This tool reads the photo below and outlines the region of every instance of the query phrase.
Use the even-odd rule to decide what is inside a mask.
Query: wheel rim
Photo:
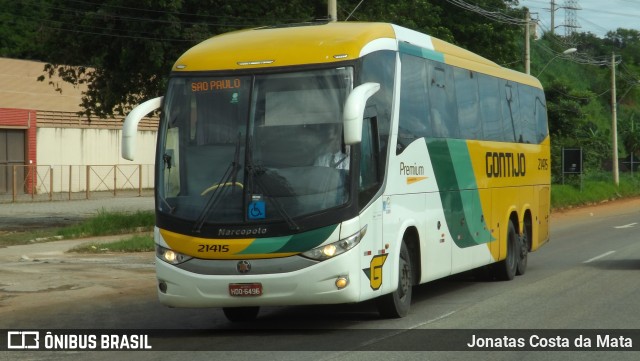
[[[508,252],[507,263],[509,268],[515,268],[517,264],[518,257],[519,257],[517,248],[518,242],[515,238],[515,233],[511,235],[509,245],[510,246]]]
[[[520,259],[525,259],[527,255],[528,251],[528,245],[527,236],[525,235],[523,235],[520,245]]]
[[[410,278],[410,270],[408,262],[401,258],[400,261],[401,262],[400,269],[400,286],[399,284],[400,296],[401,298],[405,297],[409,291],[411,279]]]

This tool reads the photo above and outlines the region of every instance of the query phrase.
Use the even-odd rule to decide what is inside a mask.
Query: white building
[[[137,158],[135,164],[120,157],[120,146],[122,119],[102,119],[92,118],[91,122],[77,114],[80,110],[82,87],[77,88],[60,80],[53,79],[54,85],[50,84],[50,79],[36,81],[43,72],[45,63],[4,58],[0,58],[0,195],[14,193],[28,193],[79,192],[111,189],[116,188],[153,188],[153,169],[157,124],[157,120],[148,119],[140,123],[137,147]],[[147,173],[135,175],[135,171]],[[58,86],[62,91],[55,91]]]

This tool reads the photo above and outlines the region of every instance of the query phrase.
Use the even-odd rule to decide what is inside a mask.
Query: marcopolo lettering
[[[257,228],[235,229],[230,229],[220,228],[218,231],[218,236],[254,236],[263,235],[267,233],[267,228],[263,227],[255,227]]]
[[[524,177],[526,174],[526,158],[524,153],[487,152],[485,157],[486,171],[487,178],[512,177]]]

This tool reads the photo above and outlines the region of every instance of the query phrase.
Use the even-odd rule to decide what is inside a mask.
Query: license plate
[[[245,297],[260,296],[263,292],[261,283],[236,283],[232,284],[229,284],[229,295],[237,297]]]

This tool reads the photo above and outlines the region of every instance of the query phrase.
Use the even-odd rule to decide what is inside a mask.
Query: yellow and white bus
[[[382,317],[403,317],[410,311],[412,286],[487,265],[498,278],[508,279],[525,272],[528,254],[549,240],[550,148],[544,94],[536,78],[501,67],[484,58],[433,37],[392,24],[335,22],[260,28],[218,35],[186,51],[173,66],[166,95],[139,105],[127,116],[123,129],[123,158],[133,160],[137,122],[146,114],[161,107],[156,160],[156,262],[159,300],[170,307],[222,307],[230,321],[255,319],[261,306],[353,303],[376,298]]]

